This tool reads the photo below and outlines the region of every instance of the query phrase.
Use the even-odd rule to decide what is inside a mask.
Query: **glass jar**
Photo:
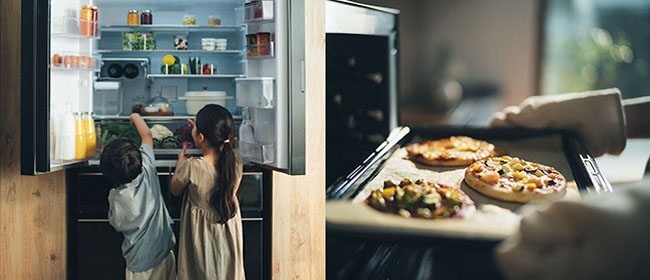
[[[183,25],[195,25],[196,23],[196,19],[194,15],[188,14],[189,15],[184,15],[182,21]]]
[[[139,25],[139,19],[138,10],[130,10],[128,11],[127,20],[127,24],[130,25]]]
[[[81,10],[80,17],[80,34],[83,35],[88,36],[92,36],[93,34],[93,27],[92,23],[93,17],[93,12],[90,5],[83,5]]]
[[[141,16],[140,24],[143,25],[151,25],[152,23],[152,17],[151,10],[143,10]]]
[[[75,126],[75,160],[81,160],[86,158],[86,154],[87,146],[86,148],[87,139],[88,135],[86,131],[87,131],[88,127],[84,126],[84,122],[82,118],[82,114],[78,112],[74,112]]]
[[[210,15],[208,18],[208,25],[212,25],[216,26],[221,25],[221,19],[218,17],[214,15]]]
[[[92,36],[97,36],[99,35],[98,30],[98,7],[96,6],[90,6],[90,7],[92,11]]]

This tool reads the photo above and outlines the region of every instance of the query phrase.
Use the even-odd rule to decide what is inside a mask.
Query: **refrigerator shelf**
[[[174,116],[142,116],[143,119],[153,121],[174,121],[192,119],[196,116],[184,115],[176,115]],[[96,120],[129,120],[131,116],[125,116],[105,115],[95,115],[94,118]],[[233,115],[233,120],[241,120],[242,116]]]
[[[196,78],[219,79],[229,79],[240,78],[245,77],[245,75],[237,74],[219,74],[209,75],[187,74],[148,74],[147,77],[148,79],[161,78]]]
[[[222,25],[218,26],[204,25],[103,25],[102,28],[102,32],[116,32],[139,31],[173,32],[237,32],[245,30],[245,25]]]
[[[245,51],[241,50],[233,50],[217,51],[195,50],[138,50],[134,51],[116,50],[98,50],[98,53],[111,54],[125,54],[156,53],[185,53],[189,54],[194,53],[219,54],[241,54]]]

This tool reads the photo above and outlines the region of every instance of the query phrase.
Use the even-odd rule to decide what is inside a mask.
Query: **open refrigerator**
[[[115,138],[129,137],[129,115],[133,112],[140,112],[150,126],[161,126],[167,129],[154,148],[157,158],[173,160],[183,144],[183,127],[204,104],[222,104],[232,113],[238,133],[238,147],[244,160],[268,168],[292,174],[304,174],[304,96],[305,92],[304,31],[304,2],[289,0],[198,0],[180,1],[158,0],[133,1],[117,0],[62,0],[40,1],[33,0],[22,3],[21,108],[21,172],[26,175],[35,175],[88,164],[96,165],[102,147]]]

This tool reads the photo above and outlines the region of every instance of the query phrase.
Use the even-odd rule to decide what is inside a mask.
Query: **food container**
[[[143,10],[141,16],[140,24],[143,25],[152,25],[152,17],[151,10]]]
[[[178,98],[186,101],[186,110],[189,115],[196,115],[200,109],[209,104],[216,104],[225,107],[228,100],[234,98],[231,96],[227,96],[225,91],[190,91],[185,93],[185,96]]]
[[[182,20],[182,24],[185,25],[195,25],[196,23],[196,17],[194,15],[188,14],[189,15],[184,15]]]
[[[117,115],[121,114],[122,110],[121,105],[121,99],[122,95],[120,89],[120,82],[112,81],[99,81],[94,83],[94,112],[100,115]]]
[[[139,25],[139,21],[138,10],[130,10],[128,11],[127,20],[127,25]]]
[[[128,51],[145,50],[157,50],[156,43],[156,38],[155,34],[136,31],[131,32],[122,32],[122,50]]]
[[[218,17],[214,15],[210,15],[208,18],[208,25],[214,25],[216,26],[221,25],[221,19]]]
[[[143,109],[145,115],[154,116],[173,116],[173,108],[166,98],[159,96],[157,96],[147,102]]]
[[[188,49],[188,45],[189,43],[185,36],[176,35],[178,36],[174,36],[173,42],[174,46],[174,50],[186,50]]]

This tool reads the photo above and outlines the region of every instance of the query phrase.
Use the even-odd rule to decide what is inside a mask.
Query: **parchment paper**
[[[466,167],[432,167],[410,161],[404,148],[400,148],[388,159],[383,169],[354,200],[340,201],[332,201],[327,203],[327,224],[379,232],[484,239],[502,239],[513,233],[517,228],[519,221],[519,216],[516,211],[525,204],[493,199],[471,189],[464,181],[464,174]],[[465,219],[430,220],[414,218],[407,218],[378,211],[368,206],[363,202],[373,190],[381,187],[384,180],[390,179],[397,182],[404,178],[415,180],[420,178],[437,182],[461,189],[476,203],[477,210],[475,214]],[[505,150],[508,155],[554,167],[567,178],[567,192],[563,199],[579,199],[580,195],[572,175],[570,166],[565,156],[560,135],[544,136],[515,141],[491,141],[497,148]]]

